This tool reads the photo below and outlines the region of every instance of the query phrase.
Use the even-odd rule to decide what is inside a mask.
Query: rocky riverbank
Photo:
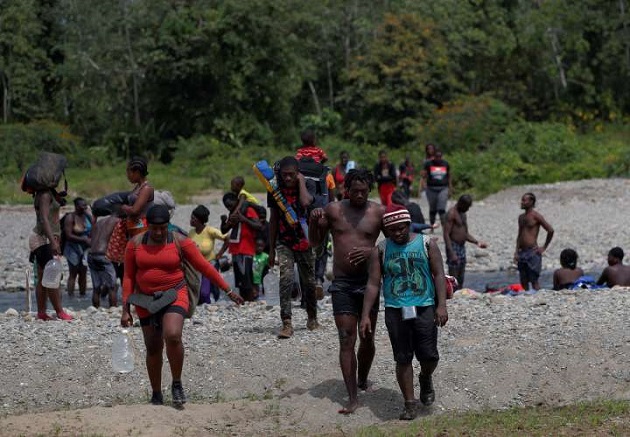
[[[283,342],[275,337],[279,322],[279,307],[258,303],[237,308],[230,305],[201,306],[196,316],[184,326],[185,347],[184,384],[190,400],[184,411],[147,405],[149,386],[143,362],[144,350],[139,329],[132,329],[136,347],[136,369],[128,375],[115,375],[110,368],[111,343],[119,323],[119,309],[89,309],[76,312],[73,322],[41,322],[15,310],[0,315],[3,342],[0,360],[0,435],[123,435],[158,436],[185,435],[304,435],[328,432],[347,433],[358,427],[397,419],[402,403],[386,331],[381,313],[376,335],[377,353],[370,378],[375,383],[373,392],[360,394],[361,408],[351,417],[336,414],[346,395],[337,360],[338,341],[328,297],[320,303],[320,330],[306,331],[304,310],[294,307],[296,336]],[[563,292],[542,291],[534,295],[513,297],[497,296],[458,297],[448,302],[450,321],[440,332],[441,361],[435,376],[436,404],[423,415],[488,408],[503,409],[515,406],[558,405],[598,398],[630,399],[630,338],[627,334],[630,290],[622,288],[610,290]],[[588,270],[602,269],[607,251],[615,244],[630,250],[626,208],[630,208],[630,183],[624,180],[574,182],[508,190],[474,204],[469,217],[471,232],[491,245],[487,251],[471,249],[470,266],[480,270],[508,268],[514,248],[519,200],[524,191],[534,191],[539,198],[538,209],[556,229],[556,236],[545,260],[546,269],[557,268],[559,252],[565,247],[574,247],[580,255],[580,264]],[[28,266],[24,252],[32,221],[31,209],[2,207],[0,211],[3,279],[21,284],[23,272]],[[191,207],[180,207],[174,221],[185,225]],[[170,378],[166,359],[162,382],[167,394]],[[218,204],[211,204],[216,215]]]
[[[302,435],[339,431],[348,432],[360,426],[397,419],[402,403],[394,373],[394,364],[381,313],[377,333],[377,353],[370,379],[375,383],[373,392],[360,394],[361,408],[349,418],[336,413],[346,396],[337,361],[337,335],[328,298],[320,306],[320,331],[306,331],[304,310],[294,307],[296,335],[288,340],[277,340],[274,334],[279,326],[279,308],[261,303],[236,308],[231,306],[204,306],[184,328],[185,348],[184,382],[190,401],[184,411],[147,405],[149,385],[143,363],[144,349],[139,328],[132,329],[136,348],[136,370],[123,376],[112,373],[110,359],[111,344],[119,322],[119,310],[88,310],[77,312],[73,322],[41,322],[8,313],[0,316],[3,335],[0,374],[0,435],[164,435]],[[476,299],[460,297],[448,302],[450,321],[440,332],[441,361],[435,376],[437,403],[423,415],[484,408],[501,409],[517,406],[558,405],[598,398],[630,398],[630,340],[626,333],[630,295],[628,288],[596,291],[546,292],[520,297],[486,296]],[[166,359],[163,375],[163,388],[167,394],[170,380]]]

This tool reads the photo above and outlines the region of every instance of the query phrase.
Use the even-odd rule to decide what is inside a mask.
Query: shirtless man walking
[[[444,237],[444,242],[447,256],[448,274],[455,277],[458,283],[457,289],[462,288],[464,282],[466,262],[466,252],[465,243],[469,242],[476,245],[481,248],[486,248],[488,244],[477,239],[469,234],[468,230],[466,213],[472,205],[472,197],[467,194],[463,194],[458,200],[456,204],[447,213],[443,231]]]
[[[348,404],[338,412],[344,414],[353,413],[358,406],[357,389],[367,390],[368,386],[368,376],[375,353],[374,334],[377,319],[379,299],[375,299],[375,305],[370,313],[371,329],[370,334],[360,339],[358,352],[355,352],[359,321],[362,313],[363,301],[368,278],[368,260],[381,230],[384,207],[368,200],[369,193],[373,185],[372,175],[365,169],[356,170],[352,169],[345,175],[344,186],[348,198],[338,202],[329,203],[325,208],[315,209],[311,214],[309,224],[309,240],[313,246],[320,244],[329,230],[333,239],[333,269],[334,279],[329,289],[332,299],[333,311],[340,341],[339,359],[343,377],[349,397]]]
[[[552,227],[544,218],[541,214],[534,210],[536,199],[534,193],[527,193],[522,196],[521,203],[521,207],[525,212],[518,217],[518,233],[516,243],[516,249],[514,255],[514,261],[518,267],[521,285],[527,290],[530,282],[534,290],[540,290],[539,278],[542,267],[542,255],[549,245],[554,235],[554,231]],[[538,246],[538,237],[541,226],[547,232],[546,239],[543,247]]]
[[[621,286],[630,286],[630,266],[623,264],[624,253],[621,247],[613,247],[608,254],[608,267],[605,268],[597,282],[598,285],[605,285],[610,288],[616,285]]]

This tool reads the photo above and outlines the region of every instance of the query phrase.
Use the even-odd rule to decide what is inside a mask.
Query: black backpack
[[[65,177],[65,169],[67,166],[67,159],[63,155],[47,152],[41,152],[36,162],[27,169],[22,178],[21,185],[22,191],[32,194],[37,191],[56,188],[61,180],[62,175],[64,178],[64,186],[63,193],[67,193],[67,181]]]
[[[314,200],[308,209],[311,210],[324,207],[329,201],[328,191],[326,179],[330,169],[326,166],[317,162],[312,158],[308,157],[302,157],[298,162],[298,168],[300,172],[304,177],[306,181],[306,185],[308,192],[312,195]]]

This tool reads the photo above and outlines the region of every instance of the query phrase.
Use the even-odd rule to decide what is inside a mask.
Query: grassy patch
[[[505,411],[477,412],[442,414],[418,419],[410,424],[396,422],[362,428],[353,432],[342,434],[360,437],[445,436],[601,436],[621,436],[630,435],[630,401],[603,400],[594,402],[554,408],[547,407],[516,408]],[[343,433],[326,434],[326,436],[339,436]]]
[[[568,127],[558,124],[515,123],[495,139],[494,143],[481,151],[449,150],[445,157],[451,164],[457,196],[469,192],[478,199],[513,185],[630,175],[630,152],[626,144],[630,134],[630,126],[607,126],[604,130],[583,134],[576,134]],[[167,165],[152,161],[149,166],[149,180],[158,189],[171,191],[179,203],[190,201],[190,197],[210,189],[228,190],[230,178],[238,175],[245,176],[247,190],[251,192],[264,192],[263,187],[251,170],[252,164],[261,159],[273,162],[287,155],[294,154],[294,150],[275,147],[230,147],[211,138],[200,137],[181,141],[173,162]],[[91,200],[112,192],[132,189],[125,175],[125,163],[121,161],[100,166],[94,161],[84,165],[85,159],[69,155],[71,164],[66,172],[69,184],[70,197],[81,196]],[[351,159],[361,166],[372,169],[380,149],[387,149],[390,159],[398,165],[408,153],[417,168],[418,178],[424,155],[424,144],[393,150],[388,149],[384,146],[353,144],[334,137],[323,138],[320,145],[330,156],[329,166],[335,166],[342,150],[348,151]],[[19,189],[21,172],[16,168],[0,175],[0,202],[8,204],[32,203],[31,197]]]

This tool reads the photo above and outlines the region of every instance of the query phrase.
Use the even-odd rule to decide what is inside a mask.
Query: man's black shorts
[[[389,335],[395,362],[399,364],[411,364],[415,353],[416,359],[421,362],[428,361],[439,361],[439,355],[437,345],[438,329],[434,321],[434,306],[426,306],[424,307],[416,307],[417,313],[417,317],[409,320],[403,320],[400,308],[385,307],[385,322]]]
[[[333,315],[349,314],[360,318],[362,313],[364,297],[367,279],[363,278],[335,278],[331,284],[328,290],[331,295],[333,310]],[[370,313],[377,313],[379,306],[379,299],[377,298]]]

